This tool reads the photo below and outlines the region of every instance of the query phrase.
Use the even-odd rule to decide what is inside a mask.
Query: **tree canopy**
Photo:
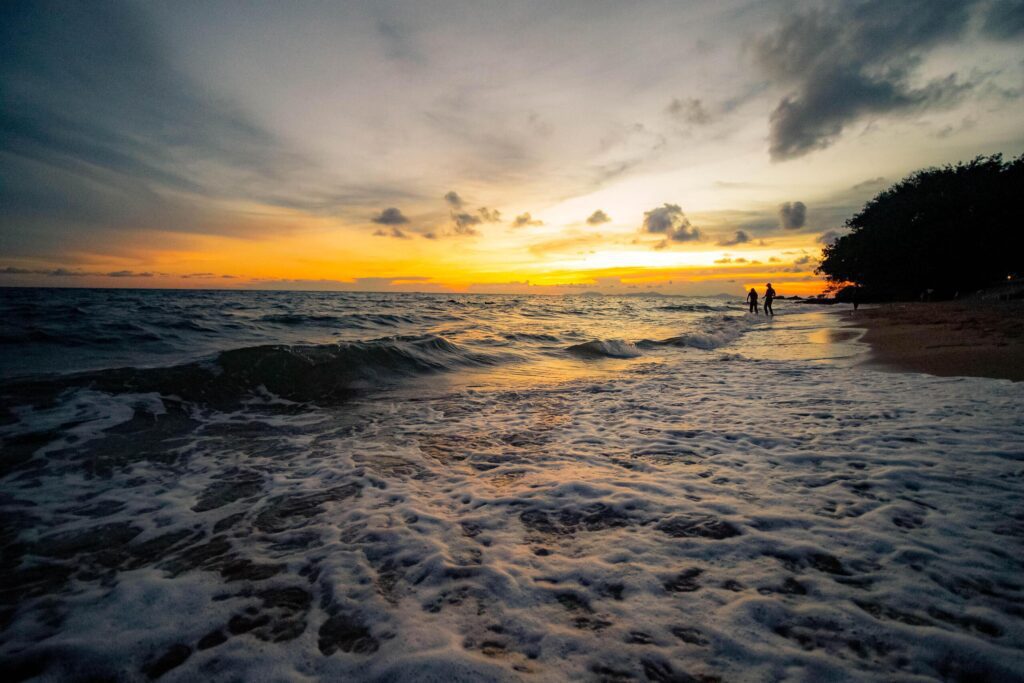
[[[824,248],[819,269],[836,289],[846,284],[858,285],[869,299],[911,299],[931,288],[939,298],[966,293],[1024,274],[1024,231],[1021,224],[1021,205],[1024,200],[1024,155],[1006,163],[999,154],[949,166],[919,170],[876,196],[845,224],[851,231]]]

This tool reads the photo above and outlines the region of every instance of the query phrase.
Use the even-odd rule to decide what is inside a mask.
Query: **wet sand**
[[[862,308],[856,312],[848,309],[837,312],[849,324],[867,330],[861,340],[871,345],[869,364],[900,371],[913,371],[939,376],[965,376],[1024,380],[1024,301],[1000,302],[977,301],[889,304]]]

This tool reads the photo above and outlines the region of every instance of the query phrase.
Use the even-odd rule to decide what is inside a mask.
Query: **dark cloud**
[[[374,230],[373,236],[390,237],[401,239],[411,239],[411,236],[402,230],[397,225],[393,225],[387,230],[382,229]]]
[[[463,212],[457,213],[452,212],[452,219],[454,226],[454,233],[458,235],[476,235],[480,232],[473,227],[483,222],[480,217],[473,214]]]
[[[480,225],[484,223],[496,223],[501,221],[501,215],[499,210],[480,207],[475,215],[466,211],[452,211],[451,216],[453,227],[453,234],[464,236],[478,235],[479,231],[474,226]],[[454,199],[462,206],[463,201],[452,191],[449,195],[455,195]],[[429,232],[426,236],[430,239],[435,239],[437,235]],[[446,194],[446,198],[454,207],[454,202]]]
[[[611,218],[601,209],[595,211],[586,219],[586,223],[593,226],[600,225],[611,221]]]
[[[987,7],[982,28],[983,32],[990,37],[1001,40],[1010,40],[1024,36],[1024,0],[992,0]]]
[[[746,231],[741,230],[737,230],[731,239],[723,239],[718,242],[718,246],[732,246],[749,242],[752,240]]]
[[[795,202],[787,202],[779,206],[779,220],[782,228],[789,230],[798,229],[804,226],[806,222],[806,206],[803,202],[797,201]]]
[[[501,221],[501,216],[500,211],[495,209],[493,210],[486,207],[480,207],[478,212],[482,221],[488,223],[496,223]]]
[[[711,117],[701,100],[696,98],[682,99],[674,98],[666,109],[671,116],[691,125],[708,125],[711,121]]]
[[[146,272],[139,272],[128,270],[123,270],[108,272],[94,272],[62,267],[51,269],[30,269],[8,266],[0,270],[1,275],[43,275],[51,277],[88,277],[131,278],[152,278],[158,273]]]
[[[452,209],[462,209],[464,205],[463,199],[454,191],[450,191],[444,195],[444,199]]]
[[[792,159],[833,144],[847,126],[866,117],[915,112],[954,104],[970,87],[953,74],[918,85],[918,68],[924,55],[939,45],[957,39],[967,26],[975,0],[952,2],[929,0],[868,0],[860,2],[837,3],[788,16],[776,30],[761,38],[753,48],[757,60],[768,75],[793,88],[779,103],[770,116],[770,153],[773,160]]]
[[[657,246],[663,248],[670,241],[675,242],[696,241],[702,238],[700,230],[692,225],[679,205],[666,204],[645,213],[641,230],[646,233],[664,235],[666,240]]]
[[[106,273],[105,276],[114,278],[135,277],[153,277],[153,273],[149,272],[136,272],[129,270],[121,270]]]
[[[515,217],[515,218],[512,222],[512,226],[515,227],[538,226],[543,225],[543,221],[533,219],[530,213],[526,212]]]
[[[378,224],[392,226],[405,224],[409,223],[409,219],[405,216],[402,213],[398,208],[390,207],[381,211],[381,213],[371,218],[371,221]]]
[[[230,104],[213,96],[175,69],[143,7],[133,2],[44,1],[5,3],[0,11],[0,151],[4,159],[0,174],[0,230],[19,251],[30,251],[31,243],[66,244],[72,239],[86,240],[97,231],[149,228],[180,232],[213,229],[196,198],[259,199],[273,204],[281,195],[284,176],[303,167],[303,160]]]

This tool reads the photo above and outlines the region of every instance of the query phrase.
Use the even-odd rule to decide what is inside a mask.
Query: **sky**
[[[917,169],[997,153],[1011,158],[1024,152],[1024,0],[891,0],[794,2],[772,0],[648,1],[572,0],[363,2],[11,1],[0,7],[0,285],[163,287],[549,293],[654,291],[683,294],[733,293],[771,281],[781,295],[820,293],[824,282],[814,271],[823,245],[844,232],[844,222],[880,191]]]

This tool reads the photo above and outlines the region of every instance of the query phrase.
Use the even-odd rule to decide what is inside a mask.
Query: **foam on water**
[[[166,680],[269,680],[323,678],[375,680],[556,680],[590,678],[769,680],[1017,680],[1024,676],[1020,544],[1024,534],[1024,427],[1017,409],[1024,391],[1010,382],[876,373],[803,361],[751,358],[757,340],[726,353],[696,350],[673,361],[637,361],[613,380],[581,380],[526,388],[367,396],[332,408],[257,397],[229,411],[175,399],[73,388],[45,409],[16,409],[4,426],[3,657],[15,671],[47,678],[164,676]]]
[[[704,328],[714,344],[641,344],[634,358],[577,357],[549,339],[538,341],[582,370],[570,380],[467,386],[423,378],[413,385],[351,396],[347,402],[289,400],[261,383],[228,405],[161,392],[119,392],[94,381],[53,394],[36,385],[2,416],[0,657],[15,677],[192,680],[529,680],[604,679],[675,680],[1019,680],[1024,677],[1024,589],[1020,548],[1024,533],[1024,426],[1018,413],[1024,387],[1010,382],[874,372],[815,359],[859,352],[855,338],[827,346],[809,337],[828,315],[783,316],[772,326],[727,321]],[[453,350],[429,342],[424,353],[449,358]]]

